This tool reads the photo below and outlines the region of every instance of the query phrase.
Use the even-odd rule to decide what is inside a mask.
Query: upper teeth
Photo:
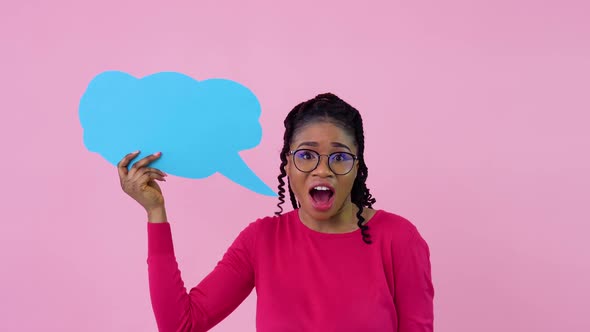
[[[317,186],[312,189],[318,190],[322,190],[326,191],[331,190],[327,187],[323,186]]]

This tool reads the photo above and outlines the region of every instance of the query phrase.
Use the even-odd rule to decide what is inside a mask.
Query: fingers
[[[117,166],[120,177],[126,176],[129,173],[135,173],[138,169],[147,165],[157,159],[161,156],[161,152],[155,153],[144,158],[133,164],[130,170],[128,166],[131,161],[138,156],[140,152],[139,150],[128,154],[119,162]]]
[[[161,157],[161,152],[157,152],[155,153],[143,158],[135,163],[133,165],[129,171],[132,176],[139,169],[140,169],[146,166],[157,159]]]
[[[167,174],[157,169],[153,168],[142,168],[133,174],[134,175],[129,174],[121,179],[121,186],[124,191],[130,194],[137,192],[141,190],[147,185],[154,180],[164,181],[165,183]]]
[[[138,155],[140,151],[139,150],[128,154],[119,162],[117,166],[119,175],[121,179],[125,177],[128,173],[128,168],[127,168],[131,160],[133,160]]]
[[[118,164],[118,170],[121,186],[125,192],[137,190],[135,188],[140,188],[144,186],[149,182],[153,180],[164,181],[167,174],[158,169],[145,166],[157,159],[161,156],[161,152],[155,153],[138,161],[130,168],[128,167],[129,163],[139,155],[140,151],[136,151],[126,155]]]
[[[166,181],[165,176],[162,175],[156,172],[144,172],[137,180],[137,184],[141,187],[142,187],[149,182],[153,180]]]
[[[163,178],[167,176],[167,174],[158,169],[149,167],[143,167],[139,169],[132,175],[127,176],[132,180],[137,179],[139,180],[143,175],[148,173],[152,173],[157,176]]]

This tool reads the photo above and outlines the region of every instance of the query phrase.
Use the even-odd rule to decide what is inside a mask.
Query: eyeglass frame
[[[328,159],[328,167],[333,174],[337,175],[345,175],[350,173],[354,167],[354,162],[359,160],[358,156],[354,154],[349,152],[343,151],[334,152],[328,155],[324,154],[320,154],[320,153],[314,150],[310,149],[302,148],[303,149],[291,150],[287,153],[292,156],[292,160],[295,167],[300,171],[304,173],[310,173],[314,171],[319,165],[321,161],[321,156],[326,156]],[[340,174],[335,172],[332,168],[330,164],[330,157],[336,154],[341,154],[343,153],[352,156],[353,162],[351,168],[345,173]],[[314,153],[318,155],[317,163],[312,169],[308,171],[304,171],[299,168],[295,160],[295,153],[301,151],[309,151]]]

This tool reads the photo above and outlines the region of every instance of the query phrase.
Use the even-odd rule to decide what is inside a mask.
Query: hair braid
[[[279,211],[275,212],[276,215],[279,215],[283,213],[282,203],[283,205],[285,201],[285,191],[284,187],[285,183],[283,179],[286,175],[285,167],[287,163],[286,158],[283,153],[281,155],[280,175],[276,178],[278,178],[279,184],[278,189],[279,203],[277,203],[277,207],[279,208]]]
[[[275,212],[275,215],[279,215],[283,213],[283,208],[282,206],[285,202],[285,188],[284,190],[285,183],[283,179],[286,177],[286,172],[285,168],[287,164],[287,156],[290,150],[289,145],[291,138],[293,134],[294,127],[292,122],[295,114],[292,110],[284,121],[285,130],[284,137],[283,136],[284,142],[283,147],[280,154],[281,165],[280,166],[280,175],[278,176],[279,184],[278,188],[279,190],[279,202],[277,205],[280,211]],[[297,207],[297,203],[292,190],[288,178],[287,183],[290,199],[294,209],[298,208]],[[300,103],[296,108],[303,104],[305,103]]]

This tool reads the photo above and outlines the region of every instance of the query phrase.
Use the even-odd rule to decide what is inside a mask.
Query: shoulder
[[[242,230],[237,237],[234,242],[237,245],[247,248],[251,251],[256,251],[262,239],[266,239],[262,242],[267,244],[275,242],[273,239],[280,239],[283,235],[288,234],[290,227],[294,224],[290,221],[294,217],[292,216],[293,212],[288,212],[280,215],[272,215],[261,217],[251,222],[246,226]]]
[[[252,221],[243,228],[242,229],[234,240],[232,247],[237,248],[245,248],[250,250],[254,250],[257,247],[258,239],[263,238],[272,233],[276,228],[287,216],[282,215],[277,216],[265,216]]]
[[[377,217],[375,224],[374,230],[377,234],[376,235],[391,245],[394,255],[408,255],[408,252],[422,252],[429,256],[429,248],[427,243],[424,239],[416,226],[409,220],[397,214],[382,210],[378,210],[374,217]]]
[[[263,233],[271,231],[276,229],[282,226],[286,226],[293,217],[293,213],[295,213],[295,210],[278,215],[271,215],[262,217],[257,219],[249,224],[244,231],[247,231],[259,233],[261,232]]]
[[[377,210],[373,218],[373,220],[368,223],[369,228],[375,232],[375,235],[388,242],[391,242],[394,247],[401,246],[426,245],[426,243],[420,232],[414,223],[408,219],[400,215],[383,210]]]
[[[417,232],[417,228],[411,221],[404,217],[394,213],[384,210],[376,210],[376,211],[371,220],[369,220],[368,225],[370,228],[379,229],[385,232],[397,237],[402,236],[402,237],[411,236]]]

